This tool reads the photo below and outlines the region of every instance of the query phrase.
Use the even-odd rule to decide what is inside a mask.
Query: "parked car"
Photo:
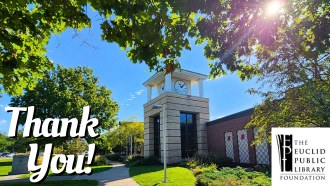
[[[0,156],[1,157],[6,157],[7,154],[10,154],[8,153],[2,153]]]
[[[14,153],[9,153],[5,156],[8,157],[12,157],[16,154]]]
[[[44,153],[39,153],[39,156],[44,156]]]

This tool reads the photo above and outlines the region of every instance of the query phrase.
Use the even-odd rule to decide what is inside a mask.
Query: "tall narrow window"
[[[160,116],[156,116],[155,118],[154,116],[154,154],[156,157],[160,157]]]
[[[180,113],[181,139],[181,144],[182,158],[193,157],[193,156],[197,151],[197,137],[196,118],[196,114]]]

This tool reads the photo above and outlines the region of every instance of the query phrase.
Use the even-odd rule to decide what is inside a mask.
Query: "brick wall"
[[[207,135],[208,149],[209,153],[212,153],[222,157],[226,156],[225,137],[225,132],[232,132],[233,145],[234,151],[234,162],[239,162],[239,156],[238,141],[237,130],[241,130],[251,121],[251,117],[253,113],[253,108],[252,111],[250,110],[243,111],[239,113],[212,121],[207,124]],[[252,126],[247,131],[247,136],[249,147],[248,146],[249,154],[249,160],[251,164],[256,164],[256,156],[255,147],[250,145],[254,139],[254,135]],[[268,143],[268,149],[269,161],[271,158],[271,149]]]

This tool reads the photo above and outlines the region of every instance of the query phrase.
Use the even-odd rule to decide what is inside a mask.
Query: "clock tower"
[[[147,103],[144,104],[144,156],[154,155],[159,157],[163,163],[163,108],[153,108],[154,105],[163,105],[165,108],[166,145],[167,159],[168,164],[180,162],[186,158],[192,157],[195,153],[202,154],[206,154],[208,151],[207,147],[206,124],[209,120],[209,98],[204,98],[203,85],[203,81],[207,79],[207,76],[202,74],[181,69],[165,75],[165,72],[159,72],[155,74],[143,84],[147,89]],[[191,87],[197,85],[198,87],[198,95],[192,95]],[[157,89],[157,95],[152,97],[152,88]]]

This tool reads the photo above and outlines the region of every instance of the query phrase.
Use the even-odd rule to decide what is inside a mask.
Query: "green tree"
[[[167,12],[169,9],[165,3],[147,1],[143,0],[122,1],[92,0],[71,0],[55,1],[33,0],[5,0],[0,2],[0,78],[1,92],[6,92],[12,95],[22,95],[24,87],[31,89],[36,86],[36,79],[44,77],[43,71],[53,69],[54,65],[47,57],[45,47],[48,43],[51,34],[59,35],[69,28],[73,29],[74,37],[80,37],[77,31],[91,26],[91,20],[88,16],[87,11],[87,5],[98,12],[103,20],[100,26],[103,31],[102,39],[111,42],[116,42],[124,49],[130,46],[133,50],[128,54],[135,63],[144,61],[149,64],[152,69],[158,63],[157,59],[153,57],[154,53],[164,51],[164,57],[171,53],[161,45],[176,45],[177,50],[182,50],[180,45],[175,43],[172,35],[167,33],[168,37],[171,42],[166,43],[159,37],[163,26],[159,23],[163,15],[166,20],[168,19]],[[166,21],[169,26],[174,29],[176,25],[170,21]],[[178,36],[174,36],[182,42],[185,40]]]
[[[105,87],[98,85],[98,78],[92,75],[92,70],[86,67],[70,68],[65,68],[58,65],[56,71],[46,71],[43,79],[39,80],[35,88],[32,90],[27,89],[25,93],[21,96],[12,98],[10,106],[21,107],[35,106],[35,118],[40,118],[42,122],[47,118],[69,118],[67,119],[76,118],[81,124],[82,110],[84,106],[90,106],[90,118],[97,118],[99,122],[99,126],[95,128],[95,132],[100,133],[114,126],[117,118],[116,117],[119,107],[117,103],[110,98],[112,92]],[[66,138],[40,138],[36,139],[39,145],[43,145],[47,143],[52,143],[56,146],[61,145],[72,138],[68,137]],[[19,124],[24,125],[25,123],[27,113],[25,112],[20,116]],[[89,143],[94,141],[94,139],[90,137],[88,133],[87,133],[85,140]],[[70,130],[70,125],[68,130]]]
[[[0,132],[0,151],[2,151],[12,144],[12,142],[9,137],[8,137],[6,133],[2,132]]]
[[[128,118],[128,121],[122,121],[115,127],[108,132],[103,135],[106,140],[108,148],[110,151],[115,147],[120,145],[123,149],[128,148],[129,144],[130,146],[130,140],[132,135],[135,145],[135,150],[141,150],[139,146],[139,145],[143,144],[144,140],[144,123],[142,122],[138,122],[137,120],[138,118],[139,117],[136,116]]]
[[[79,137],[67,141],[63,143],[64,144],[59,146],[55,148],[54,149],[54,153],[59,153],[67,155],[76,155],[76,156],[83,153],[88,149],[88,145],[87,142]]]
[[[10,143],[6,148],[7,151],[19,153],[24,153],[30,150],[29,142],[30,143],[36,138],[30,137],[32,138],[24,138],[23,135],[23,131],[21,130],[17,132],[17,134],[16,138],[8,138],[8,140]],[[44,148],[39,148],[42,149]]]
[[[41,77],[40,69],[51,67],[49,60],[42,53],[39,62],[32,56],[40,53],[29,52],[33,42],[29,40],[42,38],[38,51],[45,51],[44,47],[51,33],[59,34],[67,28],[80,29],[91,26],[85,7],[88,4],[100,14],[102,22],[100,26],[103,31],[102,38],[108,42],[115,42],[123,49],[127,50],[127,56],[135,63],[146,63],[150,69],[170,71],[180,67],[179,59],[183,50],[190,50],[189,38],[195,38],[195,44],[205,44],[204,51],[205,57],[212,62],[210,66],[210,78],[236,72],[243,81],[256,76],[262,85],[270,85],[270,87],[263,87],[259,90],[248,90],[253,94],[259,94],[264,97],[264,103],[271,103],[275,100],[287,100],[287,105],[296,105],[292,108],[300,108],[304,105],[308,105],[305,110],[320,106],[325,107],[319,110],[327,110],[327,99],[330,76],[329,72],[330,22],[328,13],[330,8],[330,2],[326,0],[288,0],[283,4],[278,4],[282,9],[272,14],[267,10],[275,0],[250,0],[246,1],[236,0],[188,0],[175,1],[169,0],[162,1],[156,0],[152,1],[142,0],[118,1],[95,0],[59,1],[45,2],[40,0],[26,1],[7,1],[1,2],[0,15],[4,17],[0,23],[0,28],[3,35],[0,39],[1,54],[0,79],[4,91],[13,94],[20,93],[20,88],[29,85],[32,89],[35,77]],[[262,126],[261,133],[266,135],[266,128],[271,126],[286,126],[290,123],[300,125],[294,120],[290,121],[283,113],[283,122],[278,123],[252,122],[250,126]],[[322,115],[322,120],[314,118],[315,114],[308,114],[309,119],[303,122],[313,121],[310,125],[317,120],[318,126],[327,126],[329,120],[326,115]],[[315,100],[305,98],[300,96],[318,92],[327,95],[318,103],[314,104]],[[275,107],[271,112],[285,113],[278,110],[288,108],[283,106],[279,108]],[[255,116],[268,118],[256,109]],[[29,11],[28,4],[35,5],[33,11]],[[27,59],[35,65],[30,66],[23,60]],[[295,102],[293,97],[301,101]],[[15,59],[15,63],[10,62]]]

